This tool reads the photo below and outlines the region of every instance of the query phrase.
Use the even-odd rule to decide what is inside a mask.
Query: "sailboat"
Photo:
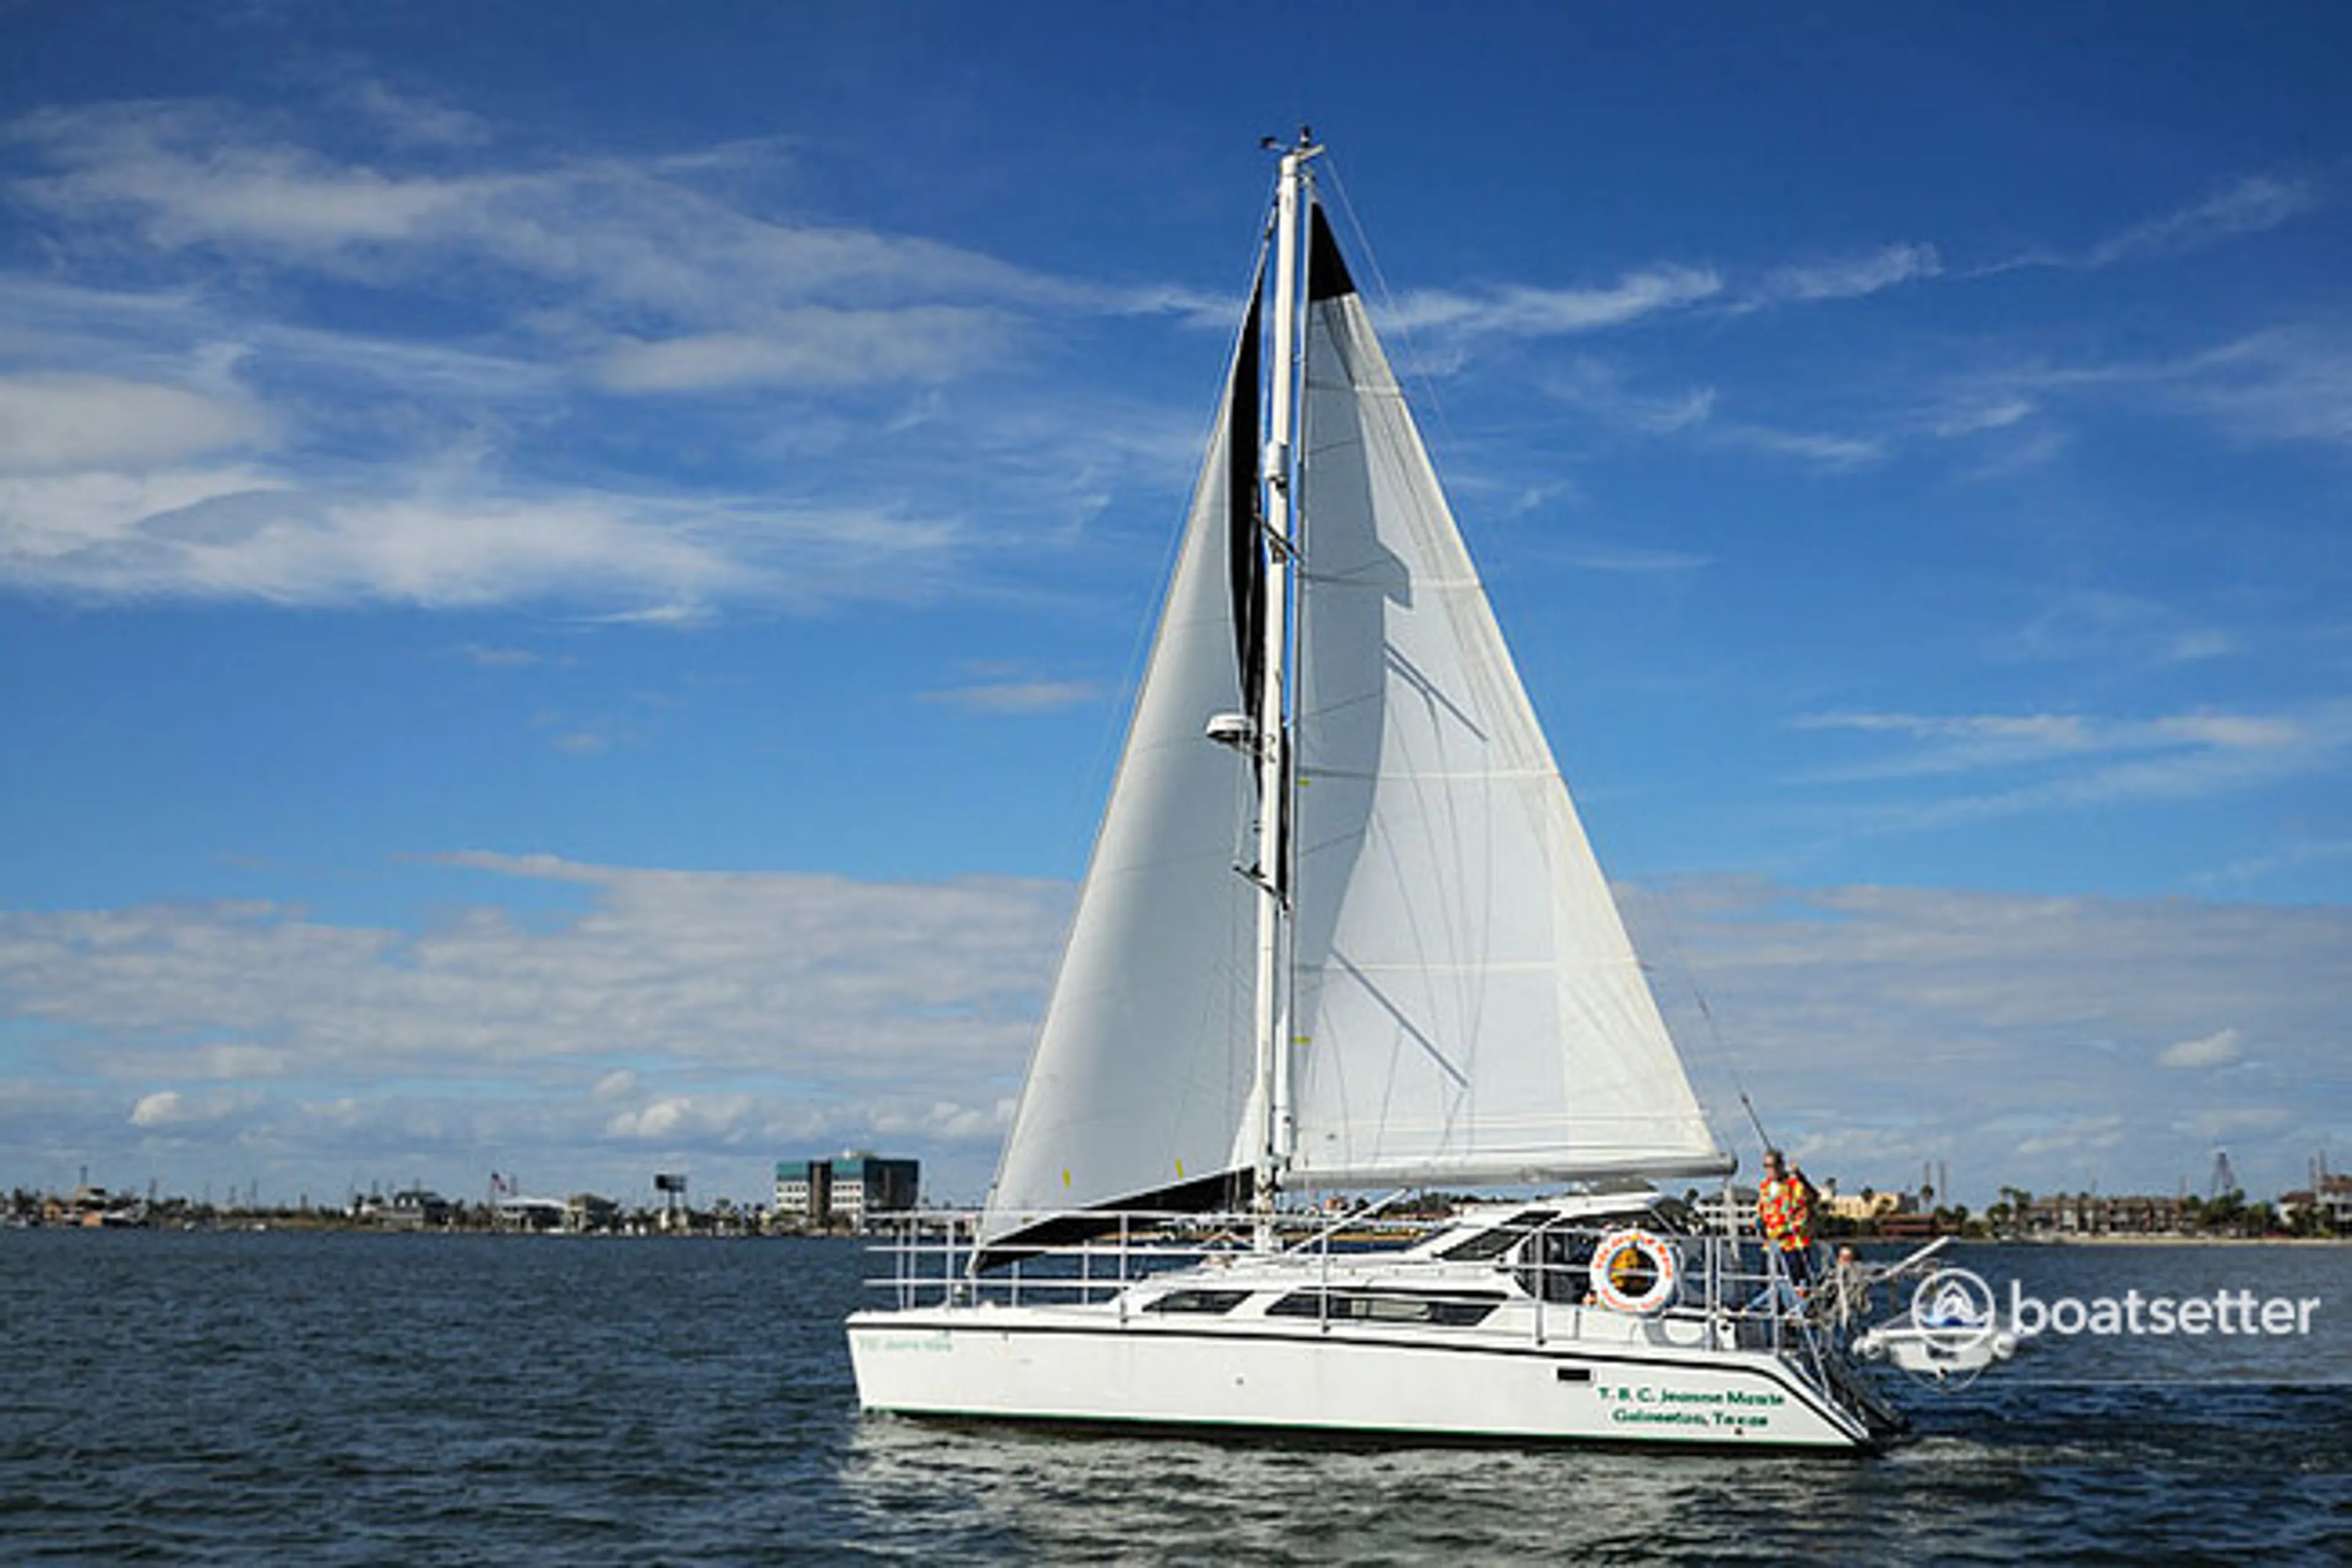
[[[1282,153],[1270,221],[1118,772],[996,1179],[976,1221],[903,1241],[892,1304],[852,1314],[846,1328],[862,1405],[910,1415],[1373,1436],[1864,1448],[1896,1422],[1813,1323],[1723,1186],[1711,1204],[1666,1196],[1658,1184],[1726,1178],[1733,1168],[1695,1097],[1314,184],[1319,148],[1304,135]],[[1401,1194],[1468,1190],[1548,1193],[1408,1216]]]

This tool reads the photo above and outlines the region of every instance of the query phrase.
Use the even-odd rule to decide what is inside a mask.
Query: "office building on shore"
[[[919,1162],[913,1159],[886,1158],[857,1150],[835,1158],[779,1162],[775,1168],[772,1215],[779,1225],[802,1228],[864,1230],[876,1216],[911,1210],[919,1202]]]

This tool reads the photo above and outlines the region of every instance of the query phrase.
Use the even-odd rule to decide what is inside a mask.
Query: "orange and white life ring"
[[[1681,1261],[1678,1251],[1668,1240],[1641,1229],[1630,1227],[1608,1233],[1593,1252],[1589,1266],[1589,1281],[1596,1300],[1618,1311],[1648,1317],[1664,1310],[1673,1301],[1678,1286]]]

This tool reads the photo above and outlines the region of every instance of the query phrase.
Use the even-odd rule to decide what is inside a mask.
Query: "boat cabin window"
[[[1424,1323],[1444,1326],[1472,1326],[1483,1321],[1501,1303],[1498,1297],[1471,1296],[1444,1297],[1421,1294],[1304,1290],[1281,1298],[1267,1308],[1267,1316],[1318,1318],[1370,1322]]]
[[[1587,1275],[1591,1256],[1600,1238],[1597,1233],[1580,1229],[1547,1231],[1533,1238],[1519,1258],[1517,1279],[1530,1294],[1551,1302],[1575,1302],[1583,1300],[1589,1289]]]
[[[1221,1314],[1229,1312],[1248,1298],[1247,1290],[1180,1289],[1169,1293],[1146,1304],[1142,1310],[1157,1313]]]
[[[1527,1211],[1488,1229],[1475,1233],[1469,1238],[1445,1249],[1440,1256],[1446,1261],[1475,1262],[1497,1258],[1516,1245],[1529,1232],[1551,1222],[1557,1216],[1547,1211]]]

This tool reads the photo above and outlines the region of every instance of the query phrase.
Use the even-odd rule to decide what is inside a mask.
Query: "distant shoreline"
[[[2183,1235],[2102,1235],[1958,1238],[1973,1245],[2034,1247],[2061,1246],[2116,1247],[2137,1246],[2200,1247],[2336,1247],[2352,1243],[2352,1237],[2222,1237]]]

